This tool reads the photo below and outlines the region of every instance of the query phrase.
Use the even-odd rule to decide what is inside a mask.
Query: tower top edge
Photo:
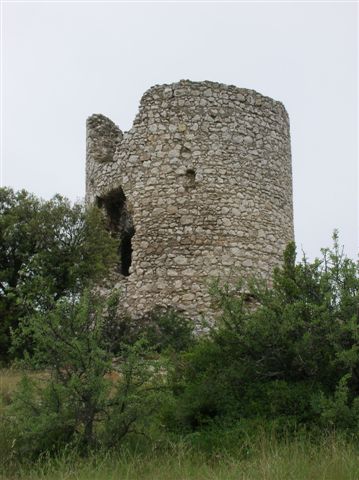
[[[196,95],[201,95],[209,97],[213,94],[217,96],[226,94],[233,98],[235,97],[245,101],[249,98],[270,104],[274,107],[281,109],[288,115],[284,104],[280,101],[264,95],[252,89],[243,88],[233,85],[216,82],[207,80],[203,81],[194,81],[187,79],[179,80],[181,81],[165,84],[157,84],[146,90],[141,99],[141,104],[145,103],[150,97],[156,97],[157,94],[159,97],[182,96],[187,96],[196,92]]]
[[[119,128],[110,118],[102,114],[98,113],[94,113],[87,118],[86,122],[88,127],[90,127],[94,125],[102,124],[106,124],[113,127]]]

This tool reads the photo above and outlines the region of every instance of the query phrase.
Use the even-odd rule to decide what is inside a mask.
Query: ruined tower
[[[152,87],[142,96],[139,112],[130,131],[124,133],[110,120],[102,115],[92,115],[87,122],[86,198],[89,205],[95,203],[105,211],[112,231],[121,238],[119,277],[125,304],[131,313],[140,314],[159,306],[172,306],[184,310],[193,316],[210,311],[208,281],[216,276],[230,282],[240,276],[260,275],[268,279],[273,268],[281,262],[284,248],[293,237],[292,184],[289,124],[287,112],[281,103],[251,90],[209,82],[186,81]]]

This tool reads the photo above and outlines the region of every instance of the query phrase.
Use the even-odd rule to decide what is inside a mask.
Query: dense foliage
[[[322,250],[322,258],[311,263],[304,259],[296,264],[295,244],[290,244],[286,250],[283,267],[275,270],[271,287],[254,280],[247,287],[241,282],[236,291],[231,291],[228,287],[220,288],[218,283],[213,286],[214,299],[222,312],[216,325],[212,329],[209,336],[201,339],[195,348],[184,356],[176,371],[174,386],[177,396],[177,408],[169,414],[169,423],[191,431],[197,430],[214,422],[230,422],[260,419],[289,426],[304,424],[343,427],[359,432],[359,272],[358,264],[344,256],[339,247],[336,233],[334,239],[334,249]]]
[[[48,201],[44,201],[25,191],[16,192],[7,188],[0,188],[0,361],[9,360],[10,330],[16,329],[22,319],[35,311],[45,311],[55,302],[61,298],[78,293],[105,274],[117,258],[117,243],[109,234],[105,227],[104,218],[96,208],[86,210],[82,204],[71,205],[68,200],[58,195]]]

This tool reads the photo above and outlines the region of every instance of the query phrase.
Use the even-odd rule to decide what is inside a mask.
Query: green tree
[[[147,359],[148,349],[142,340],[132,345],[122,344],[120,356],[115,358],[112,349],[112,340],[106,334],[106,324],[116,322],[117,308],[109,307],[106,302],[85,291],[81,298],[59,299],[52,309],[45,313],[38,312],[22,322],[20,327],[25,335],[29,335],[34,339],[32,351],[24,359],[29,368],[40,369],[40,378],[25,377],[9,409],[9,418],[14,428],[18,453],[35,456],[42,452],[56,451],[66,444],[75,444],[85,450],[100,445],[110,447],[120,442],[128,433],[139,433],[144,421],[148,420],[158,408],[161,392],[164,388],[164,377],[160,361]]]
[[[86,209],[83,204],[72,205],[68,200],[58,195],[48,201],[44,201],[25,191],[16,192],[7,188],[0,188],[0,361],[9,359],[10,330],[17,327],[22,318],[36,311],[46,311],[52,303],[65,296],[78,294],[82,289],[101,278],[117,260],[117,243],[106,230],[105,221],[100,211],[96,208]]]

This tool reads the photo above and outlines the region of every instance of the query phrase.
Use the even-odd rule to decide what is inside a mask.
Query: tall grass
[[[99,453],[83,460],[75,452],[67,451],[57,458],[41,460],[34,465],[19,468],[16,473],[4,473],[0,478],[4,480],[113,480],[359,480],[359,447],[352,442],[332,435],[324,438],[317,444],[305,439],[280,441],[270,437],[263,436],[255,440],[247,453],[239,448],[237,454],[224,452],[210,455],[202,453],[182,442],[178,442],[165,451],[154,449],[147,453],[130,450],[119,452]]]
[[[76,451],[68,448],[55,458],[44,457],[34,463],[17,458],[11,429],[1,417],[2,409],[10,403],[14,389],[23,373],[12,370],[0,370],[0,451],[0,480],[174,480],[359,480],[359,445],[357,439],[350,439],[338,434],[310,434],[302,433],[296,437],[291,436],[278,438],[275,434],[264,430],[256,430],[248,429],[248,435],[236,434],[236,427],[195,434],[172,442],[165,436],[161,441],[130,444],[120,450],[108,452],[97,452],[83,459]]]

